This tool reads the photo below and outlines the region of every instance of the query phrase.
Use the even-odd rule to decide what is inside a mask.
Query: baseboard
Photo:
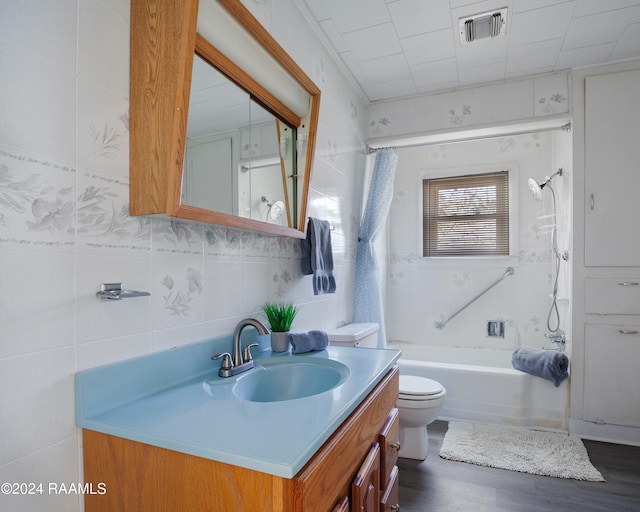
[[[577,419],[569,418],[569,433],[580,438],[606,442],[636,446],[640,446],[640,428],[606,424],[598,424]]]

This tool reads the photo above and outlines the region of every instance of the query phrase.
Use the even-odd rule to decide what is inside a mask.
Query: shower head
[[[562,176],[563,171],[561,167],[557,172],[550,176],[545,177],[545,180],[540,184],[533,178],[528,178],[528,187],[531,193],[535,200],[540,201],[542,198],[542,189],[551,182],[552,179],[556,176]]]
[[[528,181],[528,187],[531,193],[535,200],[540,201],[542,198],[542,188],[546,183],[546,182],[541,185],[533,178],[529,178]]]

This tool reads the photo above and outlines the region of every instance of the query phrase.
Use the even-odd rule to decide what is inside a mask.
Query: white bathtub
[[[556,388],[552,382],[513,369],[511,363],[511,351],[437,346],[428,348],[430,362],[400,358],[399,365],[401,374],[420,376],[439,381],[448,391],[440,415],[440,419],[475,421],[568,431],[568,379]],[[390,343],[391,348],[402,348],[400,344]]]

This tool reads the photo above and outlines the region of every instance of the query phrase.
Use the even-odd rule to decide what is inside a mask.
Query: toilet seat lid
[[[438,394],[443,391],[443,386],[438,382],[434,380],[422,377],[407,375],[400,375],[399,391],[400,395],[419,396],[429,396]]]

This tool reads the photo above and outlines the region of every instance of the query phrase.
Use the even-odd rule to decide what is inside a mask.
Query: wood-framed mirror
[[[131,7],[130,120],[130,215],[160,215],[287,236],[304,237],[308,190],[315,146],[321,91],[238,0],[136,0]]]

